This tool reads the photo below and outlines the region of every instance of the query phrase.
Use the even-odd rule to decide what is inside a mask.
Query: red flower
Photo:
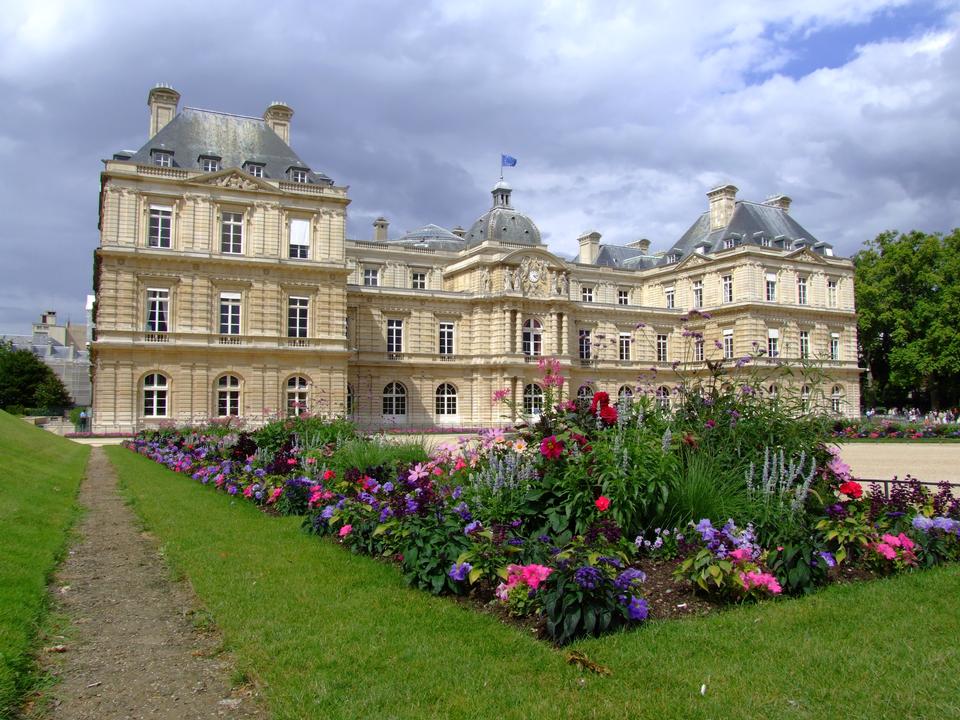
[[[854,499],[859,499],[862,495],[863,492],[862,487],[859,483],[852,481],[843,482],[839,487],[839,491],[843,494]]]
[[[599,391],[594,393],[590,409],[591,415],[596,415],[598,408],[603,408],[609,406],[609,394],[603,391]]]
[[[335,478],[336,474],[332,469],[328,469],[324,471],[322,478],[325,482]]]
[[[547,436],[541,441],[540,448],[541,454],[548,459],[557,459],[562,455],[564,448],[563,441],[557,439],[555,435]]]
[[[617,410],[614,406],[609,405],[602,407],[599,414],[601,419],[606,425],[611,426],[617,422],[618,414]]]
[[[600,512],[605,512],[609,508],[610,502],[609,498],[601,495],[595,502],[595,505]]]

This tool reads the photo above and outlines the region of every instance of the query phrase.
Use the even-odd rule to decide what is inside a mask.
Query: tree
[[[62,383],[52,370],[27,349],[15,349],[11,342],[0,343],[0,407],[18,406],[23,407],[61,408],[72,404],[70,397]]]
[[[940,234],[884,232],[854,257],[856,297],[861,354],[872,374],[874,402],[891,405],[908,404],[938,408],[956,404],[960,387],[960,328],[957,323],[960,300],[960,229],[945,237]]]

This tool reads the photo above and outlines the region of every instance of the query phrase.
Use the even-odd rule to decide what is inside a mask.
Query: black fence
[[[875,484],[883,487],[883,494],[885,498],[889,498],[892,485],[897,485],[908,486],[914,484],[918,484],[922,486],[934,488],[939,488],[945,485],[951,488],[953,494],[960,494],[960,483],[954,483],[943,481],[922,481],[911,478],[909,480],[893,479],[886,480],[882,479],[857,478],[857,481],[863,485],[870,485]]]

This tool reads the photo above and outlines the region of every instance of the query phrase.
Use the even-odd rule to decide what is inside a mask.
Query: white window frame
[[[388,318],[386,322],[386,341],[387,353],[394,354],[399,354],[403,353],[404,330],[404,323],[403,319],[395,318]]]
[[[543,347],[543,333],[542,324],[537,318],[528,318],[523,324],[521,333],[522,353],[527,356],[541,356]]]
[[[153,418],[169,416],[168,399],[169,379],[162,373],[149,373],[142,379],[142,416]]]
[[[200,168],[202,172],[212,173],[221,171],[221,163],[220,159],[209,157],[205,157],[201,156],[199,160]]]
[[[289,296],[287,306],[287,338],[306,338],[309,334],[309,297],[301,296]]]
[[[438,324],[438,354],[446,356],[450,356],[455,354],[455,323],[452,321],[440,321]]]
[[[364,267],[362,271],[362,285],[368,287],[379,287],[379,279],[380,271],[378,267]]]
[[[220,245],[222,253],[227,254],[242,255],[244,242],[244,213],[231,210],[221,211],[220,236]]]
[[[263,164],[257,163],[248,163],[246,167],[247,172],[252,176],[258,178],[263,178],[264,174],[264,168]]]
[[[830,337],[829,352],[830,359],[833,361],[840,361],[840,333],[831,333]]]
[[[618,289],[618,305],[625,306],[630,304],[629,290]]]
[[[723,355],[724,359],[732,359],[734,356],[734,331],[731,329],[725,329],[723,332],[722,346],[723,344]]]
[[[426,290],[426,283],[427,273],[424,271],[416,270],[411,272],[411,288],[413,289]]]
[[[588,302],[592,303],[594,300],[593,287],[588,285],[581,285],[581,298],[582,302]]]
[[[810,333],[806,330],[801,330],[799,333],[799,353],[801,359],[807,359],[810,355]]]
[[[808,287],[807,278],[804,276],[797,276],[797,305],[808,305]]]
[[[658,333],[656,336],[656,354],[657,362],[668,362],[669,354],[669,339],[667,334]]]
[[[153,165],[160,167],[173,167],[173,153],[168,151],[162,151],[156,150],[152,152]]]
[[[241,382],[238,376],[227,374],[218,378],[216,387],[217,417],[240,416]]]
[[[172,248],[172,224],[173,210],[172,206],[156,204],[150,204],[149,209],[148,238],[147,243],[148,247],[164,249]]]
[[[632,361],[632,337],[630,333],[626,332],[620,332],[618,338],[618,356],[620,361]]]
[[[238,335],[242,334],[242,294],[233,292],[221,292],[219,299],[219,335]]]
[[[703,337],[696,337],[694,340],[694,356],[693,358],[695,362],[703,362],[705,358],[705,342]]]
[[[578,332],[578,351],[580,360],[590,360],[592,356],[592,333],[591,329],[585,328],[581,328]]]
[[[664,287],[665,307],[668,309],[675,309],[675,287]]]
[[[290,171],[290,181],[296,183],[304,184],[308,182],[308,170],[300,168],[292,168]]]
[[[287,416],[298,416],[309,412],[309,380],[303,376],[296,375],[291,377],[287,381],[285,395]]]
[[[767,352],[769,358],[779,357],[779,330],[771,328],[772,329],[768,329],[768,337]]]
[[[407,391],[404,384],[398,381],[394,381],[387,384],[384,388],[382,395],[382,415],[385,417],[405,417],[407,414]]]
[[[310,251],[310,220],[301,218],[292,218],[289,223],[289,231],[288,256],[292,259],[309,259]]]
[[[767,273],[765,283],[765,300],[768,302],[776,302],[777,296],[777,275],[774,273]]]
[[[168,288],[146,288],[147,308],[146,331],[153,333],[165,333],[169,332],[169,323],[170,315],[169,311],[170,291]]]
[[[729,275],[725,275],[721,277],[722,287],[722,293],[723,303],[733,303],[733,274]]]
[[[537,383],[530,383],[525,385],[523,389],[522,402],[523,412],[526,417],[537,417],[543,413],[544,405],[544,395],[543,390]]]
[[[828,307],[834,308],[838,307],[838,299],[839,295],[838,290],[838,281],[833,279],[827,279],[827,301]]]
[[[435,412],[437,416],[450,417],[458,415],[458,393],[456,387],[451,383],[441,383],[437,388],[435,392]]]
[[[694,308],[699,308],[703,307],[703,283],[701,280],[697,280],[692,283],[693,305]]]

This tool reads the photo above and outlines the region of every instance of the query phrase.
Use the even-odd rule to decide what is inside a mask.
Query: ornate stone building
[[[543,244],[535,222],[514,207],[511,188],[501,180],[492,190],[492,206],[467,230],[429,226],[391,239],[386,219],[376,220],[372,240],[345,239],[346,189],[304,164],[289,146],[292,109],[277,102],[260,119],[187,108],[178,113],[179,93],[161,86],[149,93],[150,138],[139,151],[114,155],[103,171],[95,278],[97,292],[93,423],[96,430],[128,430],[167,421],[186,422],[237,414],[254,423],[279,412],[347,413],[364,426],[483,426],[503,422],[502,407],[491,405],[492,392],[506,388],[518,407],[534,414],[542,404],[540,357],[557,357],[574,392],[656,393],[666,402],[681,373],[705,373],[705,360],[736,359],[759,348],[769,351],[766,362],[798,367],[811,360],[823,369],[825,380],[795,380],[792,390],[841,414],[856,414],[859,406],[852,262],[833,256],[830,244],[818,241],[789,214],[790,199],[779,195],[760,203],[737,200],[735,186],[711,189],[707,209],[668,251],[653,254],[646,239],[623,247],[601,244],[598,232],[582,234],[576,260],[560,258]],[[785,381],[772,379],[764,392],[787,392]]]

